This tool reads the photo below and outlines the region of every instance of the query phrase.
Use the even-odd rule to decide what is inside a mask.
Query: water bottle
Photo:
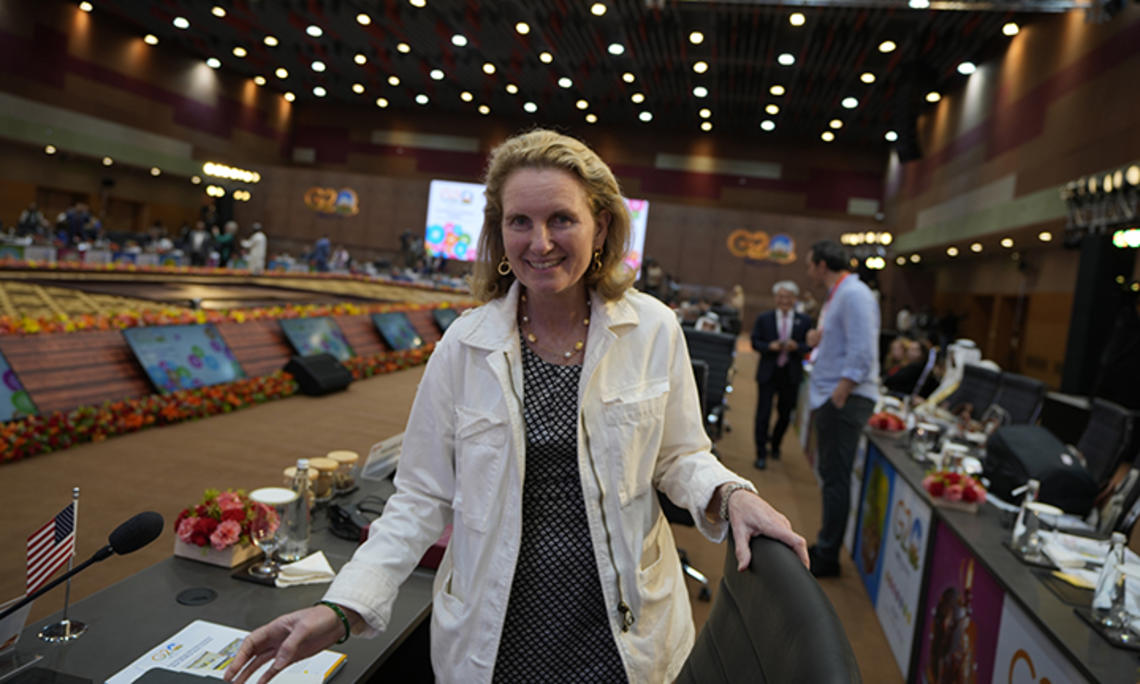
[[[292,487],[297,496],[288,504],[284,520],[285,536],[277,555],[285,562],[294,562],[307,556],[310,538],[310,512],[308,502],[310,497],[309,490],[310,482],[308,474],[309,463],[307,459],[302,458],[297,461]]]
[[[1037,500],[1040,488],[1040,481],[1030,478],[1024,486],[1025,491],[1017,517],[1013,527],[1011,542],[1011,547],[1024,555],[1028,552],[1029,541],[1027,532],[1037,532],[1027,530],[1027,512],[1032,518],[1033,514],[1028,511],[1027,506]]]
[[[1124,573],[1119,569],[1125,563],[1125,548],[1127,541],[1125,535],[1119,531],[1112,534],[1110,549],[1106,557],[1097,580],[1092,606],[1094,616],[1103,626],[1112,629],[1121,629],[1128,623],[1125,608],[1125,583],[1121,581]]]

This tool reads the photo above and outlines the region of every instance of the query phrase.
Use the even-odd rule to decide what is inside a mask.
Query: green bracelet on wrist
[[[350,623],[342,608],[333,602],[322,600],[316,605],[323,605],[328,607],[334,611],[343,625],[345,632],[344,636],[335,642],[337,644],[341,644],[347,641],[351,634],[351,628]]]

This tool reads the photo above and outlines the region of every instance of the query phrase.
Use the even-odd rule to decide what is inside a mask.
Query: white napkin
[[[335,573],[322,551],[318,551],[300,560],[280,567],[276,581],[276,587],[286,587],[299,585],[331,582],[335,575]]]

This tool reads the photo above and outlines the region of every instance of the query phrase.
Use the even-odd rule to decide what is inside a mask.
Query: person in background
[[[934,373],[933,363],[937,356],[937,350],[933,359],[930,355],[933,345],[927,340],[908,340],[904,342],[905,350],[901,365],[892,373],[884,378],[883,383],[884,388],[893,393],[904,395],[917,395],[925,398],[930,395],[937,386],[937,380],[941,373]],[[928,364],[932,368],[928,371]]]
[[[908,306],[904,304],[897,313],[896,318],[896,329],[900,336],[910,335],[914,326],[914,316]]]
[[[888,352],[881,365],[883,379],[888,378],[900,370],[907,362],[907,352],[908,346],[914,341],[909,338],[900,334],[892,340],[888,348]]]
[[[238,229],[238,222],[231,220],[225,223],[223,229],[219,231],[216,225],[213,231],[213,236],[215,247],[219,254],[219,259],[218,266],[222,268],[227,268],[231,259],[236,246],[236,236]]]
[[[246,251],[245,259],[252,274],[260,274],[264,272],[266,263],[267,247],[267,238],[259,222],[252,223],[253,234],[247,239],[242,241],[241,244]]]
[[[851,472],[858,441],[878,399],[879,365],[878,345],[880,312],[872,291],[854,274],[848,271],[848,258],[842,246],[835,241],[821,241],[812,245],[807,267],[808,277],[817,284],[825,286],[828,292],[817,325],[806,337],[808,345],[815,348],[809,384],[809,406],[812,410],[817,439],[818,470],[822,486],[822,525],[816,542],[810,549],[812,573],[818,577],[839,575],[838,558],[849,512]]]
[[[319,272],[327,272],[329,269],[329,261],[331,253],[331,243],[327,235],[324,235],[317,240],[312,251],[309,256],[310,264]]]
[[[796,311],[806,315],[810,318],[814,319],[817,315],[819,308],[818,303],[810,290],[805,290],[796,304]]]
[[[351,260],[348,250],[342,245],[338,245],[333,251],[330,265],[332,270],[337,271],[344,271],[348,270]]]
[[[734,284],[732,288],[731,294],[728,302],[730,306],[736,310],[738,316],[743,319],[745,302],[745,295],[742,286],[739,284]]]
[[[48,223],[43,214],[39,209],[36,203],[32,201],[26,209],[21,212],[16,228],[16,234],[20,236],[33,235],[43,235],[48,227]]]
[[[761,354],[756,373],[758,391],[754,430],[756,456],[754,467],[765,470],[769,454],[773,459],[779,459],[782,440],[792,416],[803,372],[803,358],[807,348],[806,335],[811,326],[811,318],[794,310],[799,289],[795,282],[786,280],[775,283],[772,289],[777,309],[761,313],[755,321],[751,336],[752,348]],[[777,420],[774,428],[770,430],[773,395],[777,400]]]
[[[433,599],[431,633],[432,663],[437,681],[473,683],[496,681],[672,681],[695,642],[691,608],[671,530],[661,512],[657,489],[692,514],[700,531],[716,542],[732,530],[740,569],[750,565],[749,538],[760,533],[788,543],[807,562],[806,545],[784,518],[714,457],[702,424],[692,369],[682,332],[669,308],[632,288],[622,262],[629,238],[629,217],[612,171],[583,143],[552,131],[536,130],[506,140],[491,153],[486,180],[486,208],[471,291],[485,304],[458,317],[431,356],[411,410],[393,494],[366,541],[340,571],[321,604],[290,613],[249,634],[224,676],[239,683],[265,662],[273,675],[288,663],[326,648],[349,633],[375,634],[385,629],[399,587],[447,524],[454,526]]]
[[[206,226],[203,221],[199,220],[195,224],[188,236],[186,250],[190,258],[190,262],[192,266],[205,266],[212,248],[212,242],[210,232],[206,231]]]

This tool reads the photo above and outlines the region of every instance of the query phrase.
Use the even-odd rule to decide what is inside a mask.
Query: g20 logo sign
[[[349,188],[343,188],[338,191],[332,188],[312,187],[305,192],[304,202],[307,207],[322,214],[330,215],[353,216],[359,213],[357,193]]]
[[[789,264],[795,261],[795,244],[792,238],[783,234],[777,234],[770,237],[765,231],[758,231],[750,232],[744,229],[739,229],[732,232],[727,239],[727,247],[734,256],[752,261],[771,261],[781,264]]]

